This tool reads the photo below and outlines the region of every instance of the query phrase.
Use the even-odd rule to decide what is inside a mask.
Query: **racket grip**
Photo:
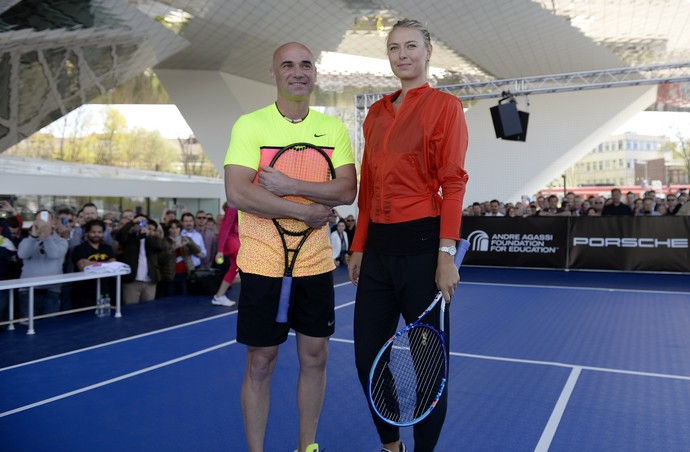
[[[457,247],[457,251],[454,260],[456,266],[459,270],[465,255],[471,244],[465,239],[460,239]]]
[[[284,276],[282,282],[278,310],[276,318],[276,323],[287,323],[288,319],[288,313],[290,301],[291,289],[292,281],[292,277]]]

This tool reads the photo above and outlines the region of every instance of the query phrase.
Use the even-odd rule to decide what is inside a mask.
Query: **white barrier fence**
[[[123,268],[116,270],[107,272],[89,273],[85,272],[62,274],[47,276],[25,278],[0,281],[0,291],[9,290],[9,321],[0,323],[1,324],[8,324],[8,330],[15,330],[15,323],[26,320],[22,318],[18,319],[14,319],[14,291],[11,289],[29,288],[29,304],[28,325],[27,334],[35,334],[34,321],[37,318],[51,317],[57,315],[61,315],[84,310],[64,311],[53,314],[49,314],[35,317],[34,312],[34,289],[37,287],[87,280],[97,279],[97,288],[94,296],[97,301],[100,294],[101,282],[101,278],[116,277],[116,294],[115,298],[116,306],[115,317],[121,317],[121,276],[129,274],[130,268]],[[95,302],[94,307],[85,308],[88,310],[97,308]]]

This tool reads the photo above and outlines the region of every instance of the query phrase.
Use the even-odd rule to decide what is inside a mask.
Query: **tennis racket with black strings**
[[[279,150],[273,158],[269,166],[278,170],[291,178],[311,182],[326,182],[335,178],[335,170],[331,160],[326,152],[322,148],[309,143],[300,142],[286,146]],[[273,222],[279,234],[283,247],[285,268],[282,283],[276,322],[287,323],[291,293],[292,281],[292,274],[301,248],[315,229],[308,226],[303,221],[287,218],[273,218]],[[296,196],[284,196],[292,201],[303,203],[311,203],[312,201]]]
[[[370,370],[368,390],[369,399],[377,415],[389,424],[397,426],[408,426],[416,424],[428,416],[435,407],[443,392],[446,384],[448,368],[444,331],[445,303],[442,299],[442,294],[440,290],[433,301],[415,321],[394,334],[379,351]],[[422,322],[425,316],[433,310],[440,300],[440,331],[429,325]],[[455,261],[456,267],[460,266],[470,243],[462,238],[458,245]]]

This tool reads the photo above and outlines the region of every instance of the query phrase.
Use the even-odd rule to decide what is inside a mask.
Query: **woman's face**
[[[345,223],[343,222],[339,222],[337,225],[337,229],[339,232],[343,232],[345,229]]]
[[[180,236],[180,228],[178,224],[177,224],[174,223],[169,226],[168,231],[169,236],[174,237]]]
[[[388,37],[387,48],[387,54],[391,68],[396,77],[403,81],[422,82],[426,82],[426,67],[431,54],[431,48],[427,48],[423,39],[422,33],[412,28],[401,27],[392,31]]]

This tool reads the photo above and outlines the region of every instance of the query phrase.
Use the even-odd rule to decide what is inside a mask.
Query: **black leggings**
[[[356,299],[354,321],[355,359],[359,378],[367,400],[369,371],[378,352],[385,342],[395,333],[401,313],[407,323],[414,321],[432,301],[437,292],[435,277],[437,258],[437,252],[411,256],[392,256],[365,252],[363,257]],[[414,426],[415,452],[432,452],[437,442],[446,416],[448,384],[435,409],[422,421]],[[381,441],[384,444],[399,440],[399,428],[386,423],[377,416],[369,403],[373,419]],[[425,317],[424,322],[438,328],[439,312],[437,307]],[[448,312],[446,312],[445,323],[445,338],[448,351],[450,349]]]

